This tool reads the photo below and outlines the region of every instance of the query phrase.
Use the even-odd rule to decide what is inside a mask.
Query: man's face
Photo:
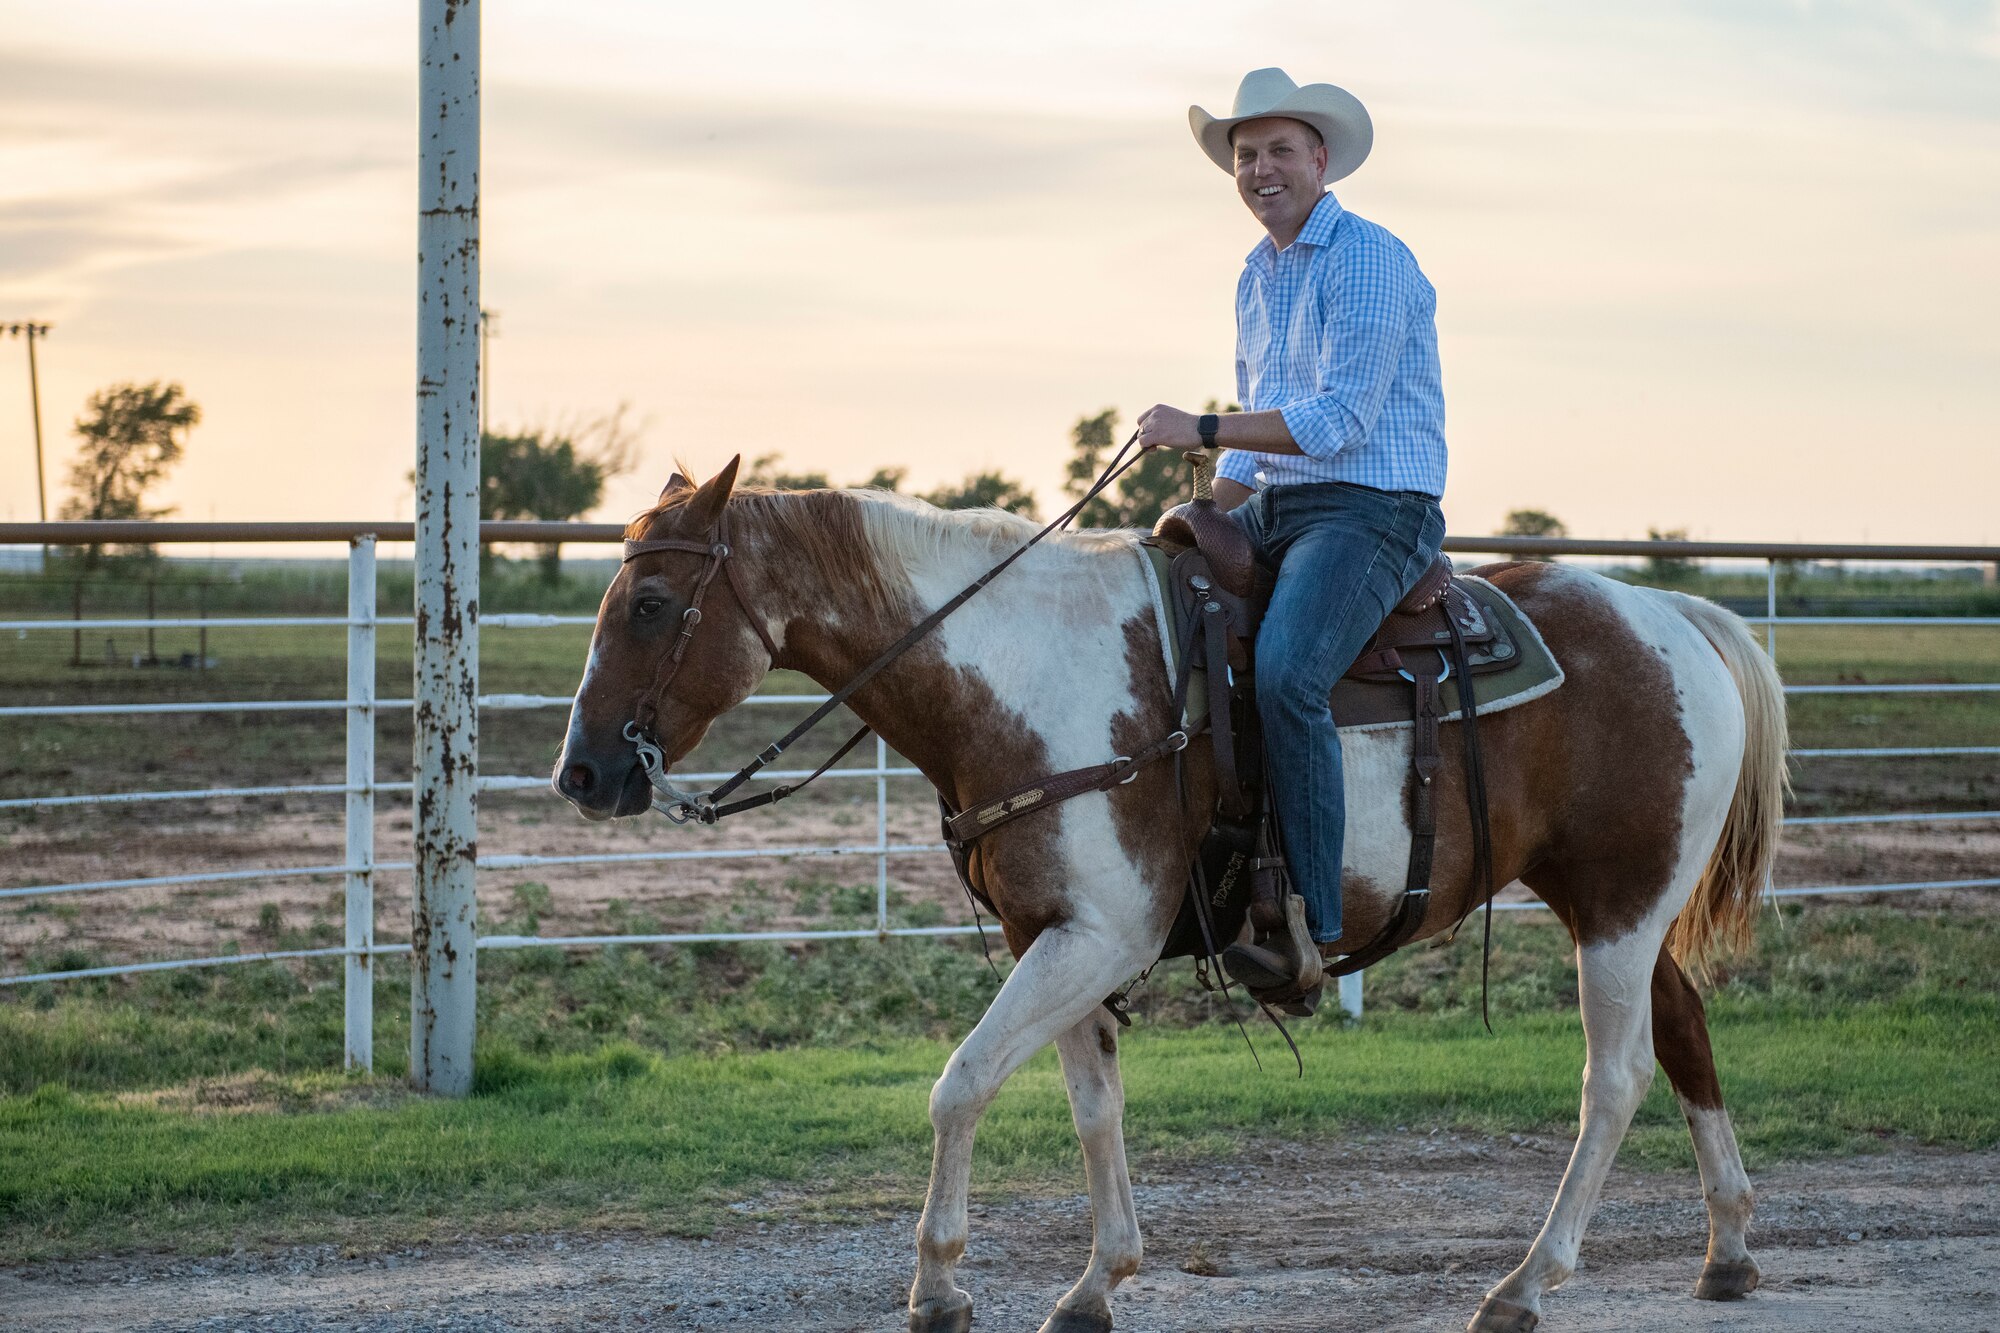
[[[1268,117],[1245,122],[1235,128],[1232,137],[1237,187],[1246,205],[1268,231],[1294,237],[1320,199],[1328,157],[1317,133],[1300,121],[1281,117]]]

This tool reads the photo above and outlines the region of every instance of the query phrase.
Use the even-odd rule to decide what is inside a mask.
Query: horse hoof
[[[1694,1296],[1700,1300],[1721,1301],[1742,1299],[1759,1286],[1760,1272],[1754,1262],[1747,1259],[1743,1261],[1723,1263],[1712,1262],[1706,1263],[1694,1290]]]
[[[1468,1333],[1530,1333],[1539,1323],[1539,1315],[1529,1308],[1501,1298],[1490,1296],[1484,1300],[1468,1326]]]
[[[972,1326],[972,1306],[969,1298],[962,1291],[953,1293],[960,1303],[945,1308],[922,1311],[910,1309],[908,1323],[909,1333],[969,1333]]]
[[[1058,1308],[1041,1327],[1040,1333],[1108,1333],[1114,1325],[1108,1312],[1101,1314],[1083,1310]]]

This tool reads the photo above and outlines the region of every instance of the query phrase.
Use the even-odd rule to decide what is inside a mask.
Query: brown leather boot
[[[1307,925],[1304,900],[1294,893],[1285,896],[1281,929],[1259,930],[1252,944],[1233,944],[1223,951],[1223,964],[1231,977],[1248,988],[1254,998],[1295,1016],[1309,1016],[1317,1006],[1324,980],[1321,952]]]

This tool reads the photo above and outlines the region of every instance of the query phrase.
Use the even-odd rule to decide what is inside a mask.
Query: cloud
[[[298,122],[334,122],[350,133],[370,125],[408,136],[414,119],[416,85],[414,65],[407,75],[364,69],[329,69],[275,62],[260,64],[103,58],[59,51],[18,48],[0,53],[0,119],[58,110],[165,138],[174,136],[177,126],[199,120],[235,125],[245,131]]]
[[[1377,155],[1341,198],[1409,240],[1437,284],[1458,460],[1453,515],[1548,499],[1497,459],[1578,481],[1556,497],[1579,529],[1700,519],[1751,537],[1776,524],[1827,536],[1825,495],[1743,485],[1679,512],[1640,513],[1656,494],[1592,463],[1608,441],[1693,485],[1747,459],[1835,488],[1892,435],[1906,486],[1869,488],[1868,503],[1967,532],[1921,483],[1991,434],[1991,310],[2000,297],[1989,224],[2000,199],[1992,4],[1679,0],[1635,9],[1579,0],[1437,0],[1423,9],[1026,0],[1006,12],[773,0],[755,24],[730,11],[608,0],[600,7],[490,6],[485,92],[485,296],[505,314],[495,344],[495,409],[523,420],[630,399],[685,437],[860,476],[877,462],[910,461],[924,485],[995,463],[1054,487],[1068,422],[1109,403],[1196,400],[1226,388],[1230,286],[1254,232],[1223,178],[1194,153],[1179,114],[1188,101],[1224,105],[1242,69],[1273,62],[1354,88],[1377,114]],[[253,460],[275,439],[322,468],[294,500],[327,512],[388,512],[408,454],[416,113],[414,53],[384,0],[352,8],[364,36],[337,42],[325,8],[264,23],[254,0],[200,0],[191,19],[138,15],[100,40],[83,20],[49,16],[25,37],[67,29],[62,49],[0,55],[0,296],[66,322],[51,374],[74,374],[66,393],[138,372],[183,375],[214,412],[189,487],[239,495],[246,514],[274,503]]]

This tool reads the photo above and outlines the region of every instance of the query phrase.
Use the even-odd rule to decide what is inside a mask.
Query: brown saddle
[[[1410,679],[1406,656],[1420,658],[1426,666],[1449,655],[1452,635],[1440,606],[1448,604],[1467,651],[1468,669],[1476,675],[1510,666],[1516,650],[1499,625],[1454,577],[1451,559],[1441,554],[1385,619],[1367,646],[1343,675],[1345,679],[1378,683]],[[1195,500],[1170,509],[1155,526],[1154,539],[1167,547],[1189,548],[1206,569],[1175,559],[1174,586],[1192,604],[1197,592],[1220,593],[1228,613],[1230,667],[1238,673],[1250,669],[1252,646],[1274,582],[1274,574],[1256,560],[1247,532],[1210,500]],[[1204,586],[1197,590],[1189,580],[1203,578]]]
[[[1478,871],[1491,878],[1483,777],[1477,755],[1477,690],[1467,678],[1507,669],[1520,652],[1503,626],[1454,574],[1449,558],[1441,555],[1392,610],[1336,687],[1332,701],[1339,719],[1343,691],[1407,688],[1407,716],[1413,724],[1410,826],[1413,834],[1406,887],[1389,922],[1376,938],[1325,970],[1334,976],[1358,971],[1406,944],[1422,926],[1428,911],[1436,826],[1435,779],[1442,769],[1439,728],[1444,713],[1440,685],[1456,674],[1466,736],[1468,801],[1472,809]],[[1231,820],[1247,819],[1253,810],[1255,777],[1262,769],[1261,739],[1253,736],[1239,746],[1240,731],[1254,727],[1254,643],[1276,576],[1256,560],[1246,532],[1208,499],[1198,499],[1167,511],[1149,540],[1172,553],[1169,568],[1177,631],[1186,652],[1205,673],[1206,717],[1198,720],[1211,733],[1218,811]],[[1252,917],[1272,913],[1273,904],[1251,904]],[[1270,772],[1264,780],[1282,785],[1287,775]]]

